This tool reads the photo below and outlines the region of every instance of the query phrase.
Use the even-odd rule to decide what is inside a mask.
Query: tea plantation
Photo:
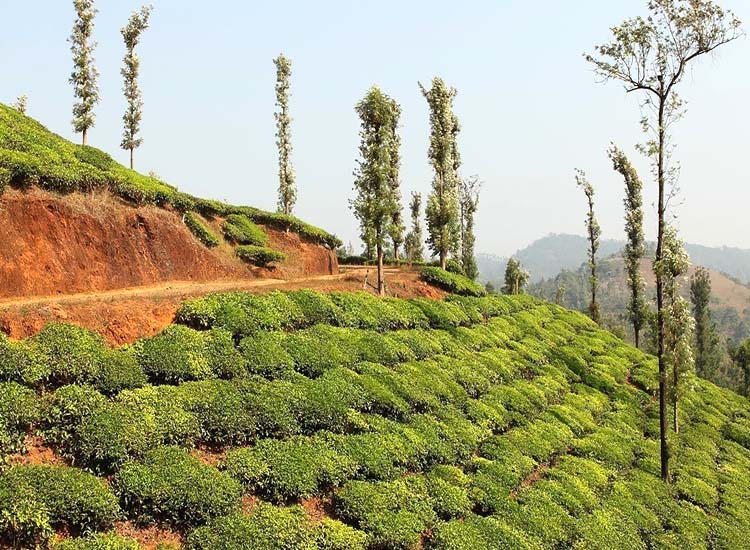
[[[530,549],[733,549],[750,547],[750,401],[693,377],[681,401],[681,432],[671,437],[674,484],[663,484],[659,477],[655,360],[599,329],[584,316],[526,296],[450,297],[445,301],[381,299],[362,293],[321,294],[305,290],[256,296],[240,293],[216,294],[183,305],[174,324],[156,336],[119,349],[108,349],[97,335],[66,324],[50,325],[29,340],[0,340],[0,532],[4,545],[19,548],[136,550],[139,544],[114,533],[116,521],[129,520],[140,526],[158,524],[184,534],[183,548],[193,550]],[[20,465],[25,445],[33,438],[54,449],[61,462],[55,465]]]

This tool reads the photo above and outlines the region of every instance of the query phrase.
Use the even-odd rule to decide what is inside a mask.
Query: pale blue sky
[[[402,104],[402,186],[405,205],[411,190],[429,192],[431,173],[427,160],[428,112],[417,85],[439,75],[460,91],[454,106],[463,128],[460,138],[464,175],[478,174],[485,181],[477,221],[478,251],[507,254],[550,232],[583,233],[585,202],[572,177],[575,166],[586,170],[597,191],[599,215],[605,237],[622,237],[622,184],[611,169],[605,150],[613,139],[630,153],[647,181],[645,192],[651,231],[655,190],[646,165],[632,147],[641,138],[636,98],[627,98],[618,84],[599,85],[580,54],[608,38],[608,28],[628,16],[644,13],[645,0],[505,1],[298,1],[278,2],[154,0],[153,19],[140,47],[144,99],[143,146],[136,153],[136,169],[155,172],[191,194],[275,209],[277,174],[273,111],[275,70],[271,59],[282,51],[292,59],[293,158],[299,187],[298,216],[356,242],[357,225],[348,207],[358,143],[358,121],[353,107],[369,86],[376,84]],[[750,40],[741,38],[698,66],[682,88],[690,110],[675,130],[684,203],[679,210],[683,238],[700,244],[750,247],[750,193],[746,160],[750,146]],[[71,65],[67,39],[74,17],[72,2],[61,0],[0,1],[3,27],[0,37],[0,101],[8,103],[23,92],[29,96],[29,114],[63,136],[77,140],[70,127],[72,92],[67,80]],[[132,0],[99,0],[95,33],[102,100],[89,141],[126,163],[127,153],[119,149],[123,105],[120,70],[123,48],[119,29],[140,3]],[[750,20],[750,0],[720,0],[746,21]]]

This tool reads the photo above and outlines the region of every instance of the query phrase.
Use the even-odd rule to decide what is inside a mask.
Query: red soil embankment
[[[215,249],[206,248],[194,237],[183,223],[179,213],[152,206],[132,207],[107,193],[55,195],[34,189],[26,192],[7,190],[0,198],[0,298],[60,295],[144,286],[171,281],[205,281],[249,279],[260,277],[282,278],[334,274],[338,272],[335,254],[324,247],[303,241],[297,234],[269,230],[270,246],[287,253],[287,259],[275,269],[249,268],[234,256],[232,248],[224,243]]]

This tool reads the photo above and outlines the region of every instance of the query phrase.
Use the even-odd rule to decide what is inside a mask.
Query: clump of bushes
[[[486,291],[483,286],[460,274],[444,270],[438,267],[423,267],[420,273],[420,277],[426,282],[452,293],[460,295],[481,297],[486,295]]]
[[[15,382],[0,383],[0,465],[4,455],[21,450],[24,437],[31,426],[39,417],[39,401],[33,391]]]
[[[37,344],[31,340],[11,341],[0,331],[0,381],[12,381],[31,386],[39,385],[46,381],[51,375],[51,367],[44,354]]]
[[[154,382],[175,383],[191,380],[199,380],[217,377],[230,378],[245,374],[245,360],[234,346],[230,333],[218,328],[205,332],[198,331],[182,325],[171,325],[154,337],[141,340],[135,345],[135,354],[146,375]]]
[[[246,216],[238,214],[231,214],[222,222],[222,228],[225,238],[229,241],[236,244],[245,245],[266,246],[268,242],[268,236],[262,229],[251,221]]]
[[[182,526],[195,526],[203,524],[212,518],[227,515],[238,507],[240,499],[240,485],[230,477],[190,456],[183,449],[167,446],[149,451],[141,462],[127,462],[114,478],[114,487],[123,508],[130,517],[141,523],[159,520]]]
[[[235,251],[236,255],[242,260],[255,266],[266,267],[272,263],[284,261],[286,257],[282,252],[267,247],[250,245],[244,245],[236,247]]]
[[[106,533],[102,534],[93,534],[85,537],[63,540],[52,543],[49,550],[140,550],[140,546],[137,541],[111,533]]]
[[[103,481],[81,470],[65,466],[34,465],[30,466],[14,466],[0,476],[0,533],[19,542],[24,547],[35,546],[48,538],[56,528],[64,528],[74,532],[105,529],[121,516],[117,500]]]
[[[91,382],[99,376],[104,353],[106,349],[103,338],[97,334],[77,326],[66,323],[49,323],[31,339],[31,343],[36,346],[50,369],[49,377],[51,382],[57,385]]]
[[[210,248],[218,246],[220,242],[218,238],[197,216],[190,212],[185,212],[183,215],[183,220],[185,224],[192,233],[197,238],[206,246]]]

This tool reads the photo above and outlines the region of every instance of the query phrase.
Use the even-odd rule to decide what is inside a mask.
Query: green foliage
[[[237,514],[216,518],[206,526],[193,530],[188,537],[186,548],[192,550],[317,550],[315,531],[306,517],[303,509],[299,506],[279,508],[266,503],[260,503],[253,511],[251,515]],[[331,546],[332,550],[339,547]],[[342,550],[348,549],[345,545]]]
[[[368,533],[370,546],[400,549],[407,549],[413,547],[418,543],[421,533],[434,524],[436,520],[423,479],[415,477],[402,479],[392,482],[379,482],[351,481],[336,493],[336,507],[343,519],[354,522],[361,529]]]
[[[475,282],[462,275],[443,270],[438,267],[423,267],[420,273],[420,277],[425,281],[449,292],[460,295],[469,296],[486,296],[486,290],[482,285]]]
[[[35,393],[31,390],[14,382],[0,382],[0,465],[4,455],[21,450],[23,443],[23,438],[33,423],[39,419],[39,402]]]
[[[268,237],[265,231],[244,215],[236,214],[229,214],[222,224],[222,229],[227,240],[236,244],[245,245],[266,246],[268,242]]]
[[[223,466],[230,475],[254,492],[259,492],[274,502],[281,503],[291,500],[310,497],[317,493],[320,489],[338,485],[353,474],[355,465],[328,447],[324,442],[302,437],[297,437],[284,441],[269,439],[261,440],[255,447],[239,449],[229,453]]]
[[[139,388],[146,384],[148,379],[143,369],[139,363],[133,350],[129,348],[124,348],[119,350],[105,350],[102,356],[100,368],[97,376],[93,383],[98,390],[107,395],[114,395],[123,390]]]
[[[227,515],[238,507],[240,498],[240,485],[224,474],[192,457],[177,447],[161,447],[148,452],[143,461],[125,463],[115,477],[114,487],[123,508],[129,516],[141,522],[159,520],[183,526],[194,526],[202,524],[215,517]]]
[[[140,546],[135,540],[119,536],[115,534],[94,534],[86,537],[63,540],[55,542],[50,546],[50,550],[139,550]]]
[[[31,386],[39,385],[47,380],[51,374],[50,365],[45,355],[36,343],[28,340],[22,341],[11,341],[0,331],[0,381],[13,381]]]
[[[185,212],[183,215],[183,221],[190,231],[206,246],[210,248],[215,247],[220,243],[219,239],[207,225],[195,215],[190,212]]]
[[[235,250],[236,255],[245,262],[262,267],[266,267],[270,264],[284,261],[286,257],[285,253],[269,248],[260,246],[248,245],[237,246]]]
[[[49,323],[38,333],[31,340],[43,357],[50,371],[49,380],[56,384],[81,383],[92,382],[99,377],[105,350],[106,350],[103,338],[95,333],[74,325],[65,323]]]
[[[116,499],[103,481],[78,469],[65,466],[33,465],[35,466],[15,466],[0,475],[0,518],[0,525],[6,518],[11,517],[10,524],[11,531],[15,530],[13,523],[27,533],[15,533],[31,540],[44,537],[48,532],[48,526],[63,527],[73,530],[85,530],[107,528],[121,515]],[[34,509],[38,510],[36,514],[30,512]]]

